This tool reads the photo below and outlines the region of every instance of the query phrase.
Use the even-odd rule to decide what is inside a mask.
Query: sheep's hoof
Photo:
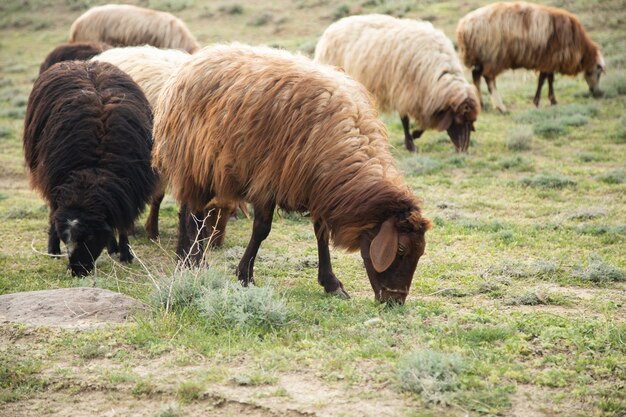
[[[131,264],[133,259],[133,258],[132,254],[128,253],[129,254],[124,254],[120,253],[120,257],[119,259],[121,263],[127,264]]]
[[[339,298],[346,299],[350,299],[351,297],[341,286],[334,291],[328,293]]]
[[[508,109],[507,111],[506,107],[498,107],[499,112],[502,114],[508,114]]]

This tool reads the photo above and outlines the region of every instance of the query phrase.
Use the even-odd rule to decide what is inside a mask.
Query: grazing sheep
[[[83,61],[91,58],[112,47],[104,43],[81,42],[72,44],[66,43],[56,47],[53,51],[48,54],[44,61],[40,66],[39,73],[40,74],[48,68],[56,63],[64,61],[79,60]]]
[[[420,137],[425,129],[434,128],[447,131],[457,151],[466,151],[469,145],[470,132],[480,110],[479,101],[474,89],[465,79],[462,68],[450,40],[440,31],[434,28],[431,23],[409,19],[399,19],[384,15],[349,16],[332,24],[324,32],[316,47],[315,61],[340,67],[366,87],[376,97],[378,106],[385,112],[396,110],[401,117],[405,135],[405,144],[408,150],[415,151],[413,139]],[[409,117],[415,118],[421,130],[409,131]]]
[[[181,49],[193,54],[199,49],[200,45],[184,23],[178,18],[169,13],[127,5],[108,4],[91,8],[77,19],[71,26],[69,38],[70,43],[85,41],[105,42],[114,46],[134,46],[148,44],[156,47],[170,49]]]
[[[468,14],[459,21],[456,33],[460,54],[466,66],[472,69],[473,80],[480,95],[480,80],[483,76],[487,84],[493,106],[502,112],[507,111],[496,88],[495,77],[507,69],[524,68],[539,71],[539,82],[533,102],[538,108],[544,80],[548,80],[549,98],[552,105],[557,104],[553,88],[554,72],[573,76],[583,71],[591,92],[595,95],[599,94],[599,78],[605,67],[603,57],[597,45],[591,40],[577,17],[564,10],[522,2],[513,3],[495,3],[478,9]]]
[[[146,45],[142,46],[110,49],[92,59],[94,61],[108,62],[116,66],[128,74],[143,90],[152,108],[154,108],[158,97],[165,82],[178,67],[191,56],[186,52],[172,49],[166,50]],[[164,197],[165,191],[167,185],[165,181],[159,179],[151,200],[150,212],[145,224],[145,228],[150,239],[157,239],[159,234],[158,223],[160,205]],[[214,244],[221,244],[221,240],[216,240]],[[223,235],[223,229],[219,235]]]
[[[245,284],[253,282],[254,260],[260,245],[270,232],[275,206],[287,211],[309,212],[314,225],[319,255],[318,281],[327,292],[348,296],[332,271],[328,242],[330,236],[336,245],[351,251],[360,250],[377,300],[403,302],[406,298],[417,263],[425,248],[424,234],[431,223],[422,216],[418,200],[406,185],[389,152],[385,127],[378,118],[369,93],[358,83],[343,73],[282,50],[233,44],[210,46],[197,53],[167,81],[155,111],[153,164],[169,179],[175,197],[182,203],[178,255],[199,262],[202,254],[194,251],[190,237],[197,231],[187,229],[186,211],[201,212],[212,199],[250,202],[255,210],[252,236],[237,269],[238,278]]]
[[[109,63],[69,61],[54,64],[36,80],[27,105],[24,127],[23,143],[26,163],[29,169],[31,186],[42,194],[50,206],[48,253],[60,255],[60,239],[67,245],[70,269],[73,275],[87,275],[94,267],[95,261],[107,243],[109,253],[120,251],[120,261],[131,262],[132,256],[128,243],[127,233],[149,199],[155,183],[155,176],[150,164],[152,142],[151,138],[152,116],[148,102],[141,90],[128,75]],[[114,236],[115,230],[119,233],[119,247]]]

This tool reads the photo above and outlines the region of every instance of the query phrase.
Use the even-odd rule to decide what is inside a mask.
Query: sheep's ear
[[[370,245],[369,255],[375,270],[380,273],[388,269],[396,257],[398,246],[398,233],[395,224],[394,219],[387,219],[382,225],[377,235],[372,241]]]
[[[449,129],[454,119],[454,112],[451,110],[449,110],[445,112],[443,116],[440,120],[437,126],[437,130],[442,131]]]

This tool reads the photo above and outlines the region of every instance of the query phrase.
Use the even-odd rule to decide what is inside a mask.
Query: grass
[[[347,301],[326,295],[317,283],[317,248],[310,218],[278,211],[271,232],[256,258],[256,287],[240,288],[233,273],[250,237],[252,219],[230,220],[224,247],[210,252],[210,268],[198,270],[176,269],[174,262],[178,207],[169,194],[162,205],[159,245],[147,239],[139,218],[131,243],[139,261],[125,267],[103,254],[95,274],[82,280],[69,277],[64,261],[46,258],[47,206],[29,187],[24,171],[21,139],[25,104],[42,58],[66,38],[69,25],[93,3],[77,0],[58,3],[9,0],[0,5],[0,195],[0,294],[75,286],[100,286],[138,298],[150,306],[150,312],[127,324],[83,332],[26,328],[6,323],[0,326],[0,409],[16,416],[32,403],[42,411],[64,406],[65,415],[76,415],[89,400],[92,415],[137,413],[163,416],[200,415],[217,403],[225,415],[272,415],[268,410],[314,410],[320,414],[367,415],[368,410],[406,416],[514,415],[521,414],[622,416],[626,407],[622,389],[626,380],[626,325],[624,317],[626,214],[624,166],[626,158],[625,46],[621,30],[626,10],[613,2],[555,2],[582,17],[609,64],[601,82],[604,98],[589,97],[584,79],[556,75],[555,87],[559,105],[549,106],[544,94],[541,109],[532,104],[537,75],[527,70],[508,71],[498,77],[498,88],[510,113],[504,116],[486,106],[479,115],[468,155],[456,155],[446,132],[427,131],[414,143],[420,152],[408,155],[398,114],[380,114],[389,132],[391,150],[411,190],[423,200],[423,213],[436,224],[426,235],[426,251],[418,265],[406,306],[390,308],[376,304],[360,256],[331,249],[334,271],[352,297]],[[345,1],[340,3],[311,0],[265,4],[243,0],[236,3],[162,0],[151,4],[177,13],[202,43],[233,40],[274,45],[311,55],[321,31],[335,19],[348,14],[377,12],[429,20],[453,39],[458,18],[486,2]],[[264,14],[274,16],[262,25],[248,24]]]
[[[577,182],[567,177],[555,175],[551,175],[541,174],[530,177],[526,177],[521,180],[521,183],[523,186],[530,187],[548,189],[562,189],[568,187],[575,187]]]

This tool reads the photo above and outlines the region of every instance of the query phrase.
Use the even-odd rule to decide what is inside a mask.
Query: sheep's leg
[[[148,235],[149,239],[154,240],[158,239],[159,233],[158,223],[160,206],[164,197],[164,190],[160,190],[154,193],[152,197],[149,215],[144,226]]]
[[[54,255],[61,255],[60,244],[60,239],[56,232],[55,223],[54,219],[55,209],[51,208],[50,210],[49,217],[48,243],[48,253]]]
[[[549,91],[549,92],[548,96],[551,103],[551,105],[556,105],[557,103],[555,96],[553,87],[554,77],[554,73],[548,73],[547,76]]]
[[[254,282],[253,276],[254,262],[260,246],[263,241],[267,238],[271,230],[273,216],[275,207],[275,203],[271,203],[266,206],[260,206],[253,203],[254,213],[253,230],[252,235],[244,254],[237,268],[237,276],[242,285],[246,286]]]
[[[538,80],[538,84],[535,96],[534,97],[533,102],[536,107],[539,107],[541,93],[543,86],[545,80],[548,74],[544,73],[545,72],[540,72]]]
[[[412,138],[415,139],[416,139],[420,138],[424,131],[425,130],[420,130],[414,129],[412,133]]]
[[[409,117],[410,116],[406,115],[401,117],[401,119],[404,131],[405,137],[405,145],[407,149],[411,152],[415,152],[415,147],[413,143],[413,139],[410,132],[410,124]]]
[[[177,251],[176,252],[179,259],[189,266],[197,266],[202,262],[203,252],[202,242],[204,232],[202,224],[204,213],[202,212],[191,213],[187,205],[183,204],[179,212],[179,225]]]
[[[481,85],[480,87],[483,68],[480,64],[473,67],[472,72],[472,76],[474,84],[476,88],[481,107],[483,106],[483,101],[481,91]]]
[[[109,255],[112,255],[119,252],[119,247],[116,239],[114,235],[110,238],[110,239],[107,245],[107,251]]]
[[[329,238],[327,230],[321,227],[321,223],[318,221],[314,223],[314,228],[317,240],[319,265],[318,268],[318,283],[323,286],[326,292],[345,298],[350,298],[348,294],[344,289],[343,284],[336,277],[332,270],[331,260],[329,251],[328,240]]]
[[[236,208],[228,207],[211,207],[208,211],[208,215],[206,229],[206,238],[208,241],[210,247],[221,247],[224,240],[227,223],[230,218],[236,210]]]
[[[119,242],[120,262],[131,263],[133,259],[133,256],[130,250],[129,240],[128,239],[128,235],[126,231],[122,232],[120,230],[119,235]]]
[[[483,76],[486,80],[489,92],[491,97],[492,105],[496,108],[502,113],[506,113],[507,110],[503,103],[499,93],[496,87],[495,78],[487,77],[488,76]]]

